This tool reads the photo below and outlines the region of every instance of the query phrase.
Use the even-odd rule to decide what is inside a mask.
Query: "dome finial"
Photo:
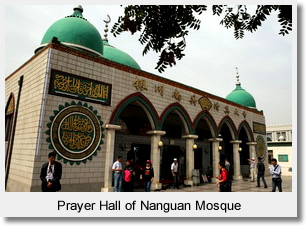
[[[84,19],[82,13],[83,13],[83,9],[81,5],[79,5],[73,8],[74,11],[72,15],[68,17],[76,17]]]
[[[108,41],[108,37],[107,39],[108,33],[108,25],[111,21],[111,19],[109,15],[107,13],[107,16],[108,20],[103,20],[105,23],[105,27],[104,32],[105,32],[104,36],[104,40],[107,41]]]
[[[240,77],[238,73],[238,67],[236,67],[236,79],[237,77],[236,85],[239,85],[240,87],[241,84],[239,80],[239,76]]]
[[[81,5],[79,5],[73,8],[74,11],[78,10],[82,13],[83,13],[83,9]]]

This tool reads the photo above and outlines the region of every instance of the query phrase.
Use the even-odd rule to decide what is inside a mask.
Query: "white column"
[[[254,158],[256,161],[256,152],[255,147],[257,143],[255,142],[249,142],[245,144],[249,145],[249,154],[250,158]]]
[[[160,182],[160,148],[158,145],[159,141],[161,141],[161,136],[166,134],[166,132],[164,131],[154,130],[152,131],[148,131],[147,134],[151,135],[151,158],[152,164],[154,171],[154,180],[152,184],[151,185],[151,190],[159,190],[162,188],[162,184]]]
[[[185,185],[193,185],[192,170],[193,172],[194,166],[194,151],[193,147],[194,143],[194,140],[198,138],[198,136],[196,135],[185,135],[181,137],[184,139],[186,139],[186,179],[184,182]]]
[[[257,143],[255,142],[249,142],[245,144],[249,145],[249,154],[250,158],[254,158],[256,163],[256,166],[258,161],[257,159],[256,152],[256,148],[255,148]],[[255,167],[255,182],[257,179],[257,167]]]
[[[112,178],[113,174],[112,170],[112,166],[114,158],[115,137],[115,131],[121,129],[121,126],[117,125],[107,124],[106,125],[105,127],[107,132],[106,143],[106,153],[104,179],[104,186],[105,187],[101,188],[101,192],[109,192],[113,191],[112,184]]]
[[[219,169],[218,165],[220,161],[220,157],[219,146],[220,142],[224,140],[221,138],[212,138],[208,140],[212,142],[212,153],[213,163],[212,169],[213,167],[213,173],[212,182],[216,182],[217,181],[216,176],[219,177],[220,173],[220,169]]]
[[[241,180],[242,178],[241,172],[240,157],[239,148],[239,144],[243,142],[239,140],[233,140],[235,141],[231,141],[229,142],[233,144],[233,154],[234,170],[234,174],[233,176],[234,180]]]

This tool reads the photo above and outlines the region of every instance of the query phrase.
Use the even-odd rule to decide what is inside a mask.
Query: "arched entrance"
[[[182,136],[190,133],[191,128],[190,124],[190,119],[186,111],[179,104],[175,104],[169,106],[164,112],[161,117],[161,122],[162,130],[166,132],[165,136],[162,139],[164,145],[161,151],[161,161],[160,176],[162,184],[167,184],[172,183],[172,179],[171,166],[174,158],[178,158],[179,168],[180,182],[182,183],[186,177],[186,143],[185,139],[182,139]]]
[[[236,140],[235,129],[234,123],[232,121],[229,117],[225,117],[221,122],[219,128],[219,138],[222,138],[223,140],[224,141],[220,142],[221,150],[219,148],[220,154],[220,162],[224,162],[226,158],[230,163],[230,172],[233,176],[234,174],[234,168],[235,162],[234,162],[233,143],[230,143],[235,140]]]
[[[250,159],[250,157],[249,148],[247,144],[249,140],[248,139],[247,133],[243,126],[242,127],[239,134],[238,140],[239,140],[243,143],[240,143],[240,147],[241,149],[240,153],[240,157],[241,173],[243,177],[248,177],[249,175],[249,166],[248,159]]]
[[[194,168],[200,170],[200,174],[205,174],[210,176],[211,178],[213,175],[213,164],[212,143],[208,140],[217,135],[215,122],[214,121],[210,115],[206,112],[201,112],[198,116],[195,121],[195,134],[199,136],[195,142],[197,145],[197,149],[194,149]],[[202,180],[202,177],[200,177],[200,180]]]
[[[116,132],[116,136],[115,157],[118,155],[122,155],[124,160],[132,160],[136,163],[141,166],[145,165],[146,160],[150,159],[150,136],[147,135],[147,131],[153,130],[147,116],[143,109],[135,102],[128,105],[121,113],[118,120],[117,124],[121,126],[121,129]]]

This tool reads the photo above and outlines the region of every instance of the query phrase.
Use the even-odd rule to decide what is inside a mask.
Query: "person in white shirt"
[[[272,192],[274,192],[276,191],[276,187],[278,187],[279,192],[282,192],[282,182],[281,175],[282,171],[281,170],[281,166],[277,164],[277,161],[274,157],[271,161],[272,166],[270,168],[270,172],[272,176]]]
[[[122,156],[118,156],[117,159],[117,161],[113,163],[112,170],[114,173],[114,192],[121,192],[122,186],[122,171],[123,173],[122,164]]]
[[[175,189],[179,189],[179,182],[178,169],[178,165],[177,158],[174,158],[173,161],[174,161],[171,166],[171,170],[173,177],[173,188]]]
[[[255,180],[255,158],[250,158],[252,159],[248,159],[248,161],[250,165],[250,170],[251,182],[254,182]]]

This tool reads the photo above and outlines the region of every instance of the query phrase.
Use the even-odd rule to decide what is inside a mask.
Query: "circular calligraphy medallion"
[[[66,103],[65,107],[61,105],[59,107],[59,111],[54,111],[55,115],[50,117],[51,123],[46,124],[50,129],[45,132],[51,136],[46,139],[50,143],[49,148],[54,149],[58,154],[59,159],[64,159],[65,164],[68,160],[70,164],[76,163],[79,164],[82,162],[86,163],[87,159],[91,160],[93,155],[97,155],[97,150],[100,150],[100,145],[103,144],[102,138],[104,137],[103,132],[101,117],[97,115],[97,111],[93,111],[92,107],[88,107],[86,102],[83,106],[81,102],[77,103],[73,102],[70,104]]]

